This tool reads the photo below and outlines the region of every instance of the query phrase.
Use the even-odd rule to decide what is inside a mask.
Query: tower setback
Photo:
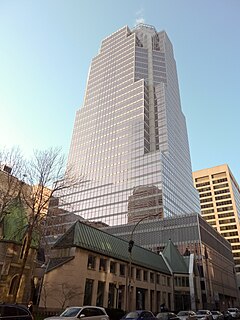
[[[131,30],[126,26],[111,35],[103,40],[98,55],[93,58],[90,68],[83,106],[77,111],[68,161],[68,166],[73,168],[76,173],[84,176],[80,185],[70,190],[64,196],[62,204],[67,209],[80,215],[89,220],[102,221],[110,225],[123,224],[146,215],[163,217],[176,216],[180,213],[185,213],[201,212],[197,193],[193,185],[191,163],[185,118],[181,109],[177,72],[171,43],[165,31],[157,32],[153,26],[141,24]],[[138,197],[142,192],[143,198]]]

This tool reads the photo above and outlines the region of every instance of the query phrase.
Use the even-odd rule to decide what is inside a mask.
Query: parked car
[[[26,320],[33,320],[33,317],[31,313],[26,306],[23,305],[3,303],[0,303],[0,319],[3,320]]]
[[[224,316],[223,313],[219,312],[221,311],[214,311],[216,310],[212,311],[211,312],[214,320],[224,320]]]
[[[171,312],[161,312],[157,314],[156,317],[157,318],[163,320],[180,320],[180,319],[175,313]]]
[[[121,318],[121,320],[139,320],[141,319],[156,320],[156,318],[152,312],[151,311],[143,310],[137,310],[128,313]]]
[[[229,308],[228,307],[227,312],[230,313],[231,317],[235,319],[240,318],[240,312],[238,308]]]
[[[224,310],[223,312],[224,320],[231,320],[232,318],[230,314],[227,310]]]
[[[100,307],[90,306],[79,307],[78,306],[74,307],[69,307],[62,313],[58,316],[56,316],[45,318],[45,320],[64,320],[65,318],[69,320],[75,320],[80,318],[84,318],[84,320],[109,320],[109,318],[104,308]]]
[[[196,313],[198,319],[201,320],[199,319],[204,320],[213,320],[213,318],[212,314],[210,310],[198,310]]]
[[[178,312],[177,316],[181,319],[179,320],[197,320],[197,316],[195,312],[190,310],[188,311],[182,311]]]

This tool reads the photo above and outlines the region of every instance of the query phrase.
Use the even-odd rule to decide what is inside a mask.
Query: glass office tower
[[[63,198],[62,205],[69,210],[76,213],[89,220],[102,221],[110,225],[123,224],[137,220],[143,216],[156,217],[176,216],[182,214],[200,212],[200,207],[197,192],[193,187],[191,163],[185,118],[181,109],[176,67],[171,43],[164,31],[158,32],[151,26],[142,24],[131,30],[126,26],[111,35],[102,41],[100,52],[92,61],[90,68],[83,106],[77,111],[68,161],[68,166],[73,168],[77,174],[83,175],[83,179],[79,186],[71,189]]]

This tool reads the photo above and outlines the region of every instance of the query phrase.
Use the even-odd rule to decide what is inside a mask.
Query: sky
[[[0,0],[0,148],[18,146],[28,158],[35,149],[42,150],[54,147],[61,147],[63,153],[68,154],[76,111],[82,106],[89,66],[93,57],[97,55],[102,39],[126,25],[132,28],[140,22],[152,25],[159,31],[165,30],[173,44],[178,73],[182,108],[187,124],[193,171],[227,163],[240,185],[240,132],[239,128],[240,120],[240,0],[137,0]]]

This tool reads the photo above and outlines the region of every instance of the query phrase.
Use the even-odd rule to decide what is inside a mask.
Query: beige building
[[[201,213],[204,219],[210,224],[223,236],[231,243],[232,249],[238,281],[238,288],[240,288],[240,226],[239,222],[240,214],[240,189],[238,184],[228,166],[225,164],[210,168],[196,171],[193,174],[194,183],[199,193],[201,208]]]
[[[133,246],[131,254],[129,252],[129,242],[78,221],[53,245],[52,256],[48,263],[41,291],[40,307],[55,310],[62,309],[67,306],[78,305],[94,305],[125,310],[144,309],[149,309],[155,312],[160,311],[160,305],[164,303],[169,309],[174,310],[176,306],[176,298],[182,295],[186,304],[186,308],[191,309],[191,297],[201,302],[200,279],[195,265],[193,256],[183,257],[178,251],[171,241],[170,241],[161,255],[145,249],[136,245]],[[180,309],[184,307],[177,305]]]

